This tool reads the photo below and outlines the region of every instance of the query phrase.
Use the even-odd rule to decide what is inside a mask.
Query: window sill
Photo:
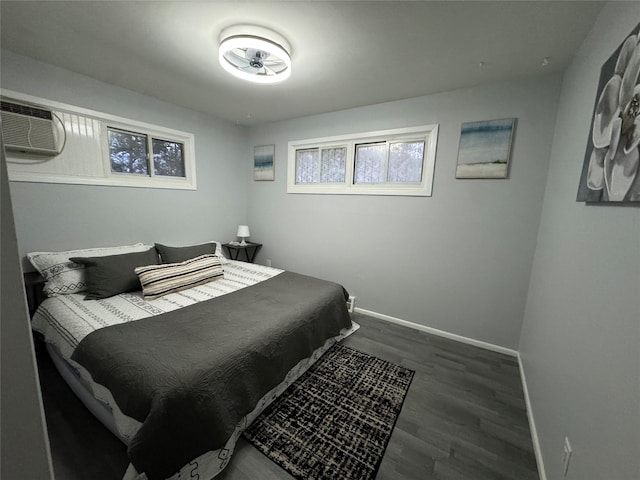
[[[9,173],[9,180],[15,182],[50,183],[92,185],[96,185],[120,187],[148,188],[161,189],[197,190],[196,181],[163,179],[151,179],[147,177],[140,178],[96,177],[72,176],[64,175],[48,174],[40,175],[31,173],[15,172]]]

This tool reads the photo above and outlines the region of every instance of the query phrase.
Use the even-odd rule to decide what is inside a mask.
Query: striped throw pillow
[[[218,256],[213,254],[203,255],[178,263],[143,266],[135,268],[135,272],[138,276],[143,289],[143,296],[145,300],[152,300],[162,296],[224,278],[224,271]]]

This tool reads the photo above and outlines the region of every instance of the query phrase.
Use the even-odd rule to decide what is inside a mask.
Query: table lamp
[[[250,233],[249,228],[247,225],[239,225],[238,228],[237,233],[237,237],[241,238],[240,246],[246,246],[247,244],[245,239],[249,237],[250,237]]]

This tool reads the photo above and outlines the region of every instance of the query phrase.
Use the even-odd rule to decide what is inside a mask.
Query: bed
[[[143,280],[144,291],[127,291],[103,298],[87,299],[85,276],[92,270],[87,262],[82,269],[77,256],[88,255],[118,260],[149,250],[149,245],[137,244],[113,253],[113,249],[64,252],[30,254],[29,258],[47,280],[45,291],[50,297],[43,301],[33,315],[32,328],[43,336],[54,363],[67,383],[99,420],[127,445],[130,463],[123,480],[200,478],[211,479],[220,473],[229,462],[236,443],[245,428],[280,394],[334,344],[358,329],[351,321],[346,306],[346,292],[340,285],[274,268],[225,259],[217,243],[217,255],[205,254],[206,260],[218,262],[223,274],[212,280],[153,297]],[[159,272],[167,269],[151,266]],[[191,260],[170,265],[188,264]]]

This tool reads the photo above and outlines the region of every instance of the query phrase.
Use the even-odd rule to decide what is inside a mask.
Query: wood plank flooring
[[[536,480],[538,476],[517,362],[514,358],[354,313],[354,319],[362,328],[343,342],[348,346],[415,370],[415,375],[377,476],[377,480]],[[58,480],[120,480],[127,466],[126,448],[87,411],[62,380],[44,349],[38,346],[37,355],[55,473]],[[269,460],[242,438],[229,465],[218,478],[222,480],[289,480],[294,478]]]

